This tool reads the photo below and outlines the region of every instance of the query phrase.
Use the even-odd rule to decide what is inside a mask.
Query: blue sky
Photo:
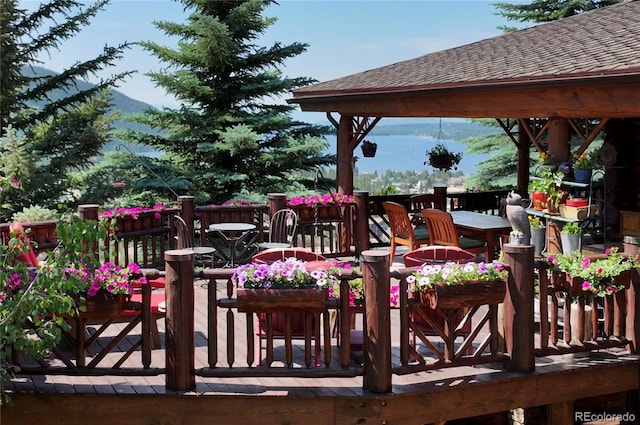
[[[265,14],[279,19],[265,33],[261,42],[267,45],[276,41],[287,43],[297,41],[309,44],[307,52],[287,62],[283,68],[283,74],[293,77],[304,76],[323,81],[344,76],[400,61],[489,38],[500,34],[499,25],[512,24],[494,14],[496,10],[491,1],[477,0],[424,0],[420,1],[372,0],[333,1],[329,0],[281,0],[280,4],[270,7]],[[105,44],[114,45],[127,41],[152,40],[168,46],[175,46],[177,40],[167,37],[152,24],[156,20],[178,22],[185,18],[182,5],[171,0],[113,0],[79,36],[62,44],[59,51],[52,52],[50,56],[42,57],[43,66],[58,72],[78,61],[95,58]],[[122,60],[107,73],[123,70],[138,70],[138,74],[119,86],[119,90],[132,98],[158,106],[176,107],[175,101],[154,85],[144,73],[162,68],[158,60],[140,48],[136,47],[125,52]],[[29,9],[35,8],[39,1],[23,0],[20,5]]]

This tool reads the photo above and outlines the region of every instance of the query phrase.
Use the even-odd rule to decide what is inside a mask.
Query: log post
[[[368,250],[361,253],[365,305],[365,325],[363,339],[363,390],[378,393],[391,392],[391,341],[390,318],[390,294],[389,255],[387,251],[373,250]]]
[[[337,166],[336,170],[337,178],[337,193],[353,194],[353,148],[350,143],[353,137],[353,121],[354,117],[350,115],[341,115],[337,132]]]
[[[509,275],[504,303],[504,328],[506,349],[509,357],[505,365],[507,370],[521,372],[530,372],[535,369],[533,300],[534,294],[534,245],[522,245],[504,244],[503,251],[506,265],[510,267],[511,272]]]
[[[192,235],[194,235],[195,197],[191,196],[179,196],[178,198],[180,205],[181,210],[180,215],[182,219],[186,222],[188,232]]]
[[[556,162],[562,162],[570,159],[570,147],[569,143],[571,136],[571,128],[567,118],[557,117],[551,117],[549,120],[549,128],[548,133],[549,137],[548,148],[548,152]]]
[[[369,234],[369,209],[368,205],[369,201],[369,193],[365,191],[354,191],[354,196],[356,207],[355,213],[354,240],[356,241],[357,255],[361,252],[369,249],[370,245]]]
[[[287,198],[286,194],[282,193],[268,193],[267,196],[267,203],[269,207],[269,213],[271,217],[279,210],[287,208]]]
[[[640,306],[640,272],[638,269],[631,270],[631,283],[629,289],[625,290],[627,303],[626,310],[626,325],[625,327],[626,337],[631,343],[629,348],[631,353],[637,353],[640,351],[638,348],[638,344],[640,344],[640,316],[638,309]]]
[[[194,292],[193,279],[194,255],[191,250],[170,250],[165,252],[166,306],[166,387],[171,390],[178,391],[188,391],[195,388],[195,376],[194,363],[195,347],[194,324]]]
[[[530,157],[530,148],[531,142],[528,133],[525,131],[519,131],[518,134],[517,157],[517,187],[518,191],[523,197],[527,196],[530,175],[529,171]]]
[[[78,206],[78,216],[81,220],[86,221],[93,220],[97,222],[99,219],[99,205],[95,204],[84,204]],[[95,241],[91,249],[96,257],[99,255],[99,250],[98,241]]]
[[[433,190],[436,199],[435,200],[434,207],[441,210],[446,211],[447,209],[447,186],[434,186]]]

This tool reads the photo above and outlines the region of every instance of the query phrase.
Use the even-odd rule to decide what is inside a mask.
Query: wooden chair
[[[263,242],[258,244],[258,248],[260,251],[274,248],[286,248],[292,246],[297,228],[297,224],[298,218],[296,213],[291,209],[281,209],[274,213],[269,222],[269,229],[268,242]]]
[[[410,250],[416,249],[422,245],[430,243],[430,237],[427,229],[423,226],[416,227],[412,224],[411,219],[407,210],[403,205],[392,202],[383,202],[383,207],[385,210],[389,221],[390,229],[390,255],[391,261],[393,261],[397,244],[408,246]]]
[[[427,208],[421,211],[426,223],[430,237],[430,245],[441,245],[458,247],[473,253],[485,253],[486,242],[459,235],[456,229],[451,216],[448,212],[436,209]]]
[[[421,266],[425,264],[439,264],[448,262],[463,263],[476,261],[476,257],[473,253],[454,246],[428,246],[406,253],[403,257],[405,267],[414,267]],[[439,335],[425,318],[426,317],[443,330],[445,326],[445,321],[443,316],[432,309],[426,304],[420,304],[410,303],[409,308],[409,315],[411,323],[419,329],[425,336],[430,335]],[[471,321],[468,321],[458,332],[459,336],[466,337],[471,333]],[[455,319],[456,323],[460,323],[464,318],[467,312],[466,308],[457,310]],[[416,336],[414,330],[410,329],[411,340],[414,348],[416,345]],[[473,354],[473,347],[470,346],[467,352],[469,355]]]

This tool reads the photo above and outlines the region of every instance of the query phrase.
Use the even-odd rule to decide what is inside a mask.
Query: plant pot
[[[377,146],[369,144],[365,145],[364,143],[363,145],[361,145],[362,152],[364,157],[375,157],[376,152],[377,150]]]
[[[545,247],[546,237],[546,228],[542,227],[536,228],[531,228],[531,242],[534,246],[534,256],[540,256]]]
[[[592,174],[592,169],[575,169],[574,172],[574,178],[575,182],[580,183],[590,183]]]
[[[504,280],[498,280],[494,281],[468,281],[456,283],[455,285],[435,285],[435,287],[422,290],[419,294],[421,302],[428,304],[433,309],[452,309],[487,304],[497,304],[503,302],[506,291],[506,285]]]
[[[575,251],[580,249],[581,234],[572,234],[560,233],[561,243],[563,254],[568,255],[572,254]]]
[[[547,202],[546,193],[542,192],[532,192],[531,195],[532,205],[535,210],[541,211],[547,208]]]

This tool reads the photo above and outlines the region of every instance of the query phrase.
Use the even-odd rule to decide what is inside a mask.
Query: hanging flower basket
[[[426,151],[427,159],[424,164],[429,165],[434,168],[443,171],[449,171],[452,169],[456,169],[462,158],[462,154],[450,152],[445,145],[441,143],[437,143],[432,149]]]
[[[369,140],[364,140],[362,143],[361,147],[363,154],[364,157],[375,157],[375,156],[377,149],[377,144],[373,142],[367,141]]]

